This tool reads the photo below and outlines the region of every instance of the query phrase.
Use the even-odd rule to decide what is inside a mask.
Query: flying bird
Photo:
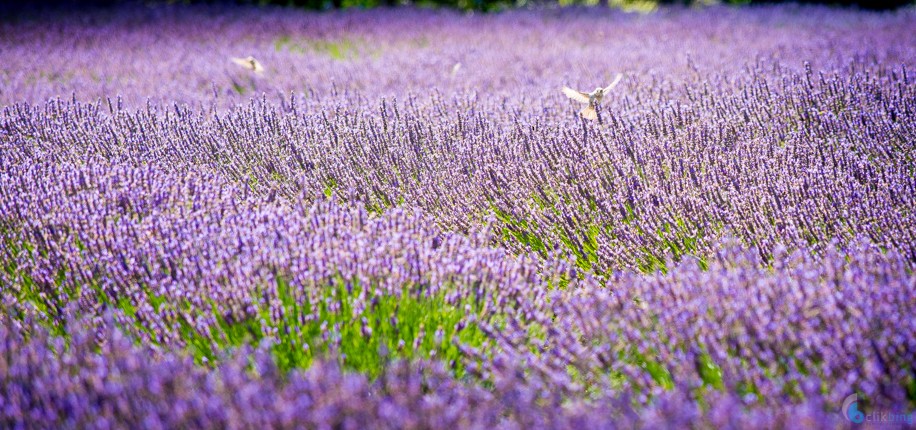
[[[573,100],[588,105],[579,112],[582,117],[591,120],[597,119],[597,114],[596,107],[601,103],[603,99],[621,80],[623,75],[618,73],[613,82],[609,85],[603,88],[599,87],[590,93],[575,90],[564,86],[562,90],[566,96]]]
[[[259,62],[251,56],[244,58],[231,57],[231,61],[238,65],[248,69],[256,73],[260,73],[264,71],[264,69],[260,62]]]

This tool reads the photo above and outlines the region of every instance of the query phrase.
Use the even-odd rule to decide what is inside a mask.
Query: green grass
[[[599,275],[603,275],[604,270],[614,270],[616,267],[606,267],[599,256],[600,245],[598,239],[603,234],[613,237],[613,226],[590,223],[583,225],[568,226],[560,222],[549,226],[538,225],[531,221],[514,217],[508,212],[500,208],[496,202],[491,200],[489,209],[503,225],[500,230],[503,243],[511,248],[515,247],[528,248],[545,257],[548,252],[558,246],[575,256],[577,266],[587,272],[595,272]],[[650,239],[657,239],[657,243],[644,246],[636,250],[634,263],[641,272],[649,274],[659,271],[667,273],[667,260],[679,261],[686,256],[695,256],[702,269],[708,268],[705,256],[698,254],[705,234],[701,231],[691,235],[691,227],[685,219],[675,218],[674,223],[665,223],[652,233],[635,226],[635,234]],[[562,219],[563,215],[549,203],[549,199],[559,198],[549,191],[533,196],[534,203],[543,210],[551,211],[556,219]],[[637,220],[637,212],[628,204],[624,204],[625,213],[622,222],[629,227]],[[580,208],[586,220],[593,218],[587,214],[598,210],[596,206]],[[553,243],[543,238],[544,232],[550,232],[559,238],[560,243]]]
[[[199,363],[216,363],[232,351],[247,345],[258,345],[272,332],[271,352],[279,368],[285,371],[309,367],[316,357],[337,356],[344,368],[375,377],[394,359],[435,358],[449,364],[456,377],[464,377],[465,370],[461,354],[453,339],[475,348],[482,346],[486,337],[469,318],[464,305],[470,305],[473,313],[483,318],[480,304],[475,300],[453,304],[446,301],[444,292],[430,295],[405,287],[399,295],[375,294],[373,290],[339,277],[332,284],[321,287],[317,301],[311,302],[303,290],[291,287],[284,278],[277,276],[275,284],[255,289],[252,295],[255,313],[236,320],[220,313],[218,304],[211,299],[202,307],[194,307],[187,299],[179,300],[159,295],[141,284],[142,297],[159,315],[165,306],[177,311],[177,334],[187,352]],[[8,275],[18,275],[19,282],[12,289],[20,303],[31,303],[43,319],[39,322],[57,336],[67,339],[66,322],[59,311],[65,303],[80,297],[81,289],[66,282],[69,274],[62,268],[58,270],[56,286],[37,286],[32,279],[19,271],[14,263],[7,261],[1,266]],[[94,283],[88,283],[105,309],[114,309],[132,323],[120,327],[138,339],[147,338],[162,347],[176,347],[158,344],[159,335],[139,313],[134,299],[105,289]],[[200,318],[213,321],[208,330],[201,330],[195,322]],[[10,248],[14,255],[20,251],[33,252],[28,243],[16,248]],[[281,311],[279,316],[272,316],[271,304]],[[366,307],[361,312],[355,312],[360,303]]]
[[[293,54],[304,55],[310,53],[329,57],[334,60],[341,61],[356,59],[360,56],[360,52],[358,48],[362,43],[346,38],[339,40],[309,39],[295,40],[291,37],[287,35],[282,35],[274,41],[274,48],[276,52],[286,51]]]

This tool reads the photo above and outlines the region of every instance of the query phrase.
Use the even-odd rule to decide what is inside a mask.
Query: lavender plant
[[[916,139],[916,43],[912,10],[881,14],[784,6],[753,8],[663,9],[650,16],[575,11],[518,11],[482,17],[413,10],[316,14],[284,10],[213,7],[124,9],[69,17],[44,16],[0,24],[0,47],[6,63],[0,81],[0,426],[42,428],[163,427],[313,428],[836,427],[847,421],[840,408],[847,395],[858,393],[863,409],[909,412],[916,403],[916,277],[916,178],[913,143]],[[626,76],[605,101],[595,122],[582,121],[559,88],[601,85],[621,71]],[[256,58],[258,67],[240,67],[231,58]]]
[[[330,201],[292,205],[272,197],[262,198],[206,175],[177,176],[146,169],[98,164],[80,167],[45,163],[27,172],[12,170],[0,205],[5,219],[21,220],[4,223],[4,280],[19,303],[37,306],[53,324],[69,303],[81,303],[89,315],[100,317],[108,310],[121,310],[121,325],[131,329],[139,342],[190,347],[198,361],[213,360],[220,350],[269,337],[280,343],[276,347],[282,368],[307,366],[315,353],[332,350],[356,369],[374,373],[385,363],[378,354],[408,357],[436,355],[455,366],[460,365],[452,336],[480,346],[482,339],[473,322],[515,305],[539,277],[533,260],[513,258],[504,251],[481,246],[487,236],[461,236],[443,232],[417,212],[395,209],[380,217]]]

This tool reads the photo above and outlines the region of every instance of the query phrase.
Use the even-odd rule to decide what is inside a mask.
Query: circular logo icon
[[[841,411],[844,417],[851,422],[859,424],[865,421],[865,414],[858,409],[858,398],[857,394],[852,394],[847,396],[843,403]]]

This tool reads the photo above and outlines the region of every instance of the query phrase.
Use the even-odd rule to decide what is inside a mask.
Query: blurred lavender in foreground
[[[494,356],[468,351],[468,358],[480,365],[473,371],[492,388],[486,389],[455,378],[440,362],[394,363],[384,368],[372,383],[359,374],[342,374],[336,364],[319,361],[305,371],[295,370],[283,377],[264,343],[256,352],[242,348],[209,371],[173,353],[136,346],[104,323],[91,330],[76,319],[70,319],[68,340],[49,338],[28,306],[12,313],[10,296],[4,296],[6,311],[0,329],[0,395],[5,401],[1,419],[29,422],[38,427],[123,425],[141,422],[148,426],[237,427],[341,426],[348,428],[503,427],[507,428],[633,427],[722,426],[740,428],[818,428],[840,426],[839,401],[854,389],[868,397],[869,407],[905,411],[915,341],[912,318],[916,281],[895,258],[858,246],[849,254],[838,253],[819,261],[800,254],[781,256],[774,273],[761,273],[752,254],[728,248],[706,273],[687,265],[673,269],[671,274],[648,279],[628,274],[608,284],[617,291],[580,284],[558,291],[531,314],[510,319],[504,331],[488,332],[498,344]]]

